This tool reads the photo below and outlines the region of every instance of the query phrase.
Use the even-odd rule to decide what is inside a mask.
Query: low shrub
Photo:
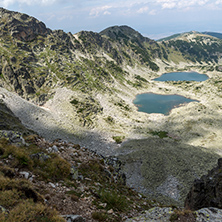
[[[20,147],[9,144],[9,142],[5,139],[1,139],[0,142],[0,150],[1,158],[8,158],[10,154],[13,158],[12,159],[11,165],[14,167],[16,167],[21,168],[26,167],[30,169],[33,167],[33,162],[29,155],[29,150],[28,152],[27,147]]]
[[[120,195],[114,190],[106,190],[102,189],[99,194],[100,198],[100,199],[103,203],[107,203],[106,209],[114,209],[123,212],[128,209],[129,204],[125,196],[121,195]]]
[[[175,209],[173,214],[171,216],[169,220],[172,222],[177,221],[188,221],[192,222],[196,221],[196,215],[193,211],[189,210],[181,209],[183,210],[177,209]]]
[[[19,201],[21,194],[21,192],[15,189],[11,189],[13,190],[9,190],[1,191],[0,194],[0,200],[1,206],[3,206],[7,209],[8,209],[16,205]]]
[[[61,218],[55,210],[51,209],[44,205],[44,199],[34,188],[28,180],[22,179],[11,179],[4,176],[0,173],[0,205],[4,211],[0,211],[0,221],[5,222],[28,222],[32,221],[41,222],[65,222],[65,220]]]
[[[9,222],[28,222],[32,221],[41,222],[65,222],[65,220],[59,216],[57,212],[54,210],[50,209],[46,206],[40,203],[35,203],[32,201],[24,200],[14,208],[7,214],[0,213],[0,221]]]
[[[118,144],[122,143],[125,138],[125,136],[113,136],[113,138],[117,144]]]
[[[69,176],[71,167],[70,163],[56,154],[52,154],[47,160],[43,161],[38,159],[34,159],[34,169],[33,171],[37,173],[41,177],[46,180],[57,180],[62,179],[68,176]]]
[[[159,136],[159,138],[164,138],[169,137],[168,134],[168,132],[164,131],[150,131],[150,134]]]
[[[92,218],[98,221],[102,222],[107,221],[109,216],[105,213],[103,212],[93,212],[92,214]]]

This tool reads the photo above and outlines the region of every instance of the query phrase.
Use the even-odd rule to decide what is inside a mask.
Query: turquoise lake
[[[197,102],[197,100],[192,100],[182,96],[176,95],[163,95],[151,93],[143,93],[145,94],[140,94],[136,96],[136,99],[132,102],[138,107],[138,111],[142,112],[151,113],[161,113],[165,115],[169,114],[169,113],[172,109],[181,105],[182,104],[184,104],[195,101]]]
[[[172,72],[170,73],[166,73],[157,78],[156,78],[152,80],[159,81],[198,81],[198,82],[207,80],[209,77],[205,74],[200,74],[196,72]]]

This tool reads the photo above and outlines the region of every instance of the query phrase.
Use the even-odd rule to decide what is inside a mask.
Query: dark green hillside
[[[182,34],[175,34],[173,35],[172,35],[168,37],[162,38],[157,40],[157,42],[166,41],[171,40],[175,38],[176,38]]]
[[[193,31],[189,31],[191,32],[187,32],[174,34],[170,36],[163,38],[157,40],[157,42],[166,41],[178,39],[178,38],[192,34],[201,34],[199,32]]]
[[[172,48],[182,54],[184,58],[193,62],[197,62],[201,64],[203,62],[208,62],[217,63],[222,54],[222,41],[218,40],[212,39],[212,41],[206,40],[208,38],[205,36],[197,35],[192,41],[188,41],[185,39],[178,39],[166,41],[164,43],[167,48]]]
[[[212,36],[217,38],[222,39],[222,33],[213,32],[209,32],[205,31],[207,32],[201,32],[204,34]]]

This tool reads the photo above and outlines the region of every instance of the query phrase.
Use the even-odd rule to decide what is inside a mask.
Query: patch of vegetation
[[[146,79],[138,75],[136,75],[135,78],[136,79],[143,82],[148,82]]]
[[[196,221],[196,215],[193,211],[184,209],[183,210],[177,209],[175,209],[173,214],[171,215],[169,220],[171,221],[169,222],[184,221],[188,221],[192,222]]]
[[[71,191],[67,191],[66,194],[68,194],[71,198],[73,201],[78,201],[82,194],[82,192],[79,192],[75,190],[69,190]]]
[[[98,211],[92,213],[92,218],[100,222],[104,222],[110,220],[109,215],[106,213]]]
[[[45,221],[56,222],[65,222],[65,220],[61,218],[55,210],[48,207],[44,204],[44,199],[33,187],[29,181],[22,179],[12,179],[8,178],[9,174],[8,175],[9,170],[13,173],[13,169],[1,167],[0,172],[0,205],[4,208],[8,210],[4,211],[0,210],[0,221],[9,222],[37,221],[41,222]]]
[[[168,134],[168,132],[166,131],[150,131],[149,133],[155,136],[157,135],[158,137],[162,139],[168,137],[169,137]]]
[[[51,154],[49,158],[47,160],[43,161],[36,159],[34,161],[34,172],[38,173],[43,179],[48,180],[57,180],[65,178],[70,174],[70,169],[71,165],[65,160],[56,154]]]
[[[129,105],[125,105],[125,101],[123,100],[122,100],[119,102],[114,103],[114,105],[118,106],[126,110],[126,111],[130,111]]]
[[[34,145],[29,147],[23,146],[20,147],[9,144],[9,141],[8,141],[4,138],[0,140],[0,158],[3,159],[10,157],[10,166],[13,167],[22,168],[26,168],[33,171],[35,173],[41,177],[46,180],[58,180],[67,177],[70,173],[70,169],[71,165],[65,160],[58,155],[56,154],[50,154],[44,153],[41,149]]]
[[[97,117],[95,116],[103,111],[103,109],[98,101],[91,97],[86,97],[88,98],[77,99],[75,98],[70,101],[71,104],[75,107],[77,115],[78,115],[79,119],[79,120],[83,125],[84,126],[89,127],[93,125],[93,119]]]
[[[7,158],[10,156],[12,157],[11,164],[12,167],[16,167],[20,168],[27,167],[27,168],[32,169],[34,163],[33,162],[33,161],[28,154],[28,150],[27,147],[19,147],[11,145],[10,145],[8,140],[4,138],[0,140],[0,154],[2,154],[1,157],[2,159]]]
[[[129,202],[127,201],[126,197],[117,193],[116,191],[112,190],[113,191],[102,189],[99,193],[99,197],[100,201],[107,204],[106,207],[108,210],[111,209],[112,209],[123,212],[127,210],[129,206]]]
[[[125,138],[125,136],[113,136],[112,138],[114,139],[117,144],[118,144],[122,143]]]
[[[74,99],[71,101],[70,102],[71,104],[76,105],[78,104],[78,100]]]
[[[110,124],[114,124],[115,122],[114,118],[110,116],[108,116],[105,120]]]
[[[21,203],[17,204],[8,214],[0,213],[0,221],[9,222],[25,222],[31,221],[46,222],[44,221],[53,222],[65,222],[65,220],[59,216],[57,212],[54,210],[50,209],[46,206],[40,203],[34,203],[33,201],[27,200],[23,200],[25,201],[21,201]]]
[[[103,177],[103,176],[107,177],[108,176],[104,174],[103,169],[104,169],[103,166],[104,166],[102,162],[101,164],[100,162],[96,160],[92,160],[87,163],[83,163],[79,166],[79,170],[81,174],[85,177],[88,177],[89,175],[87,174],[90,174],[90,177],[92,179],[95,181],[102,182],[104,178]]]
[[[216,71],[222,72],[222,66],[216,66]]]

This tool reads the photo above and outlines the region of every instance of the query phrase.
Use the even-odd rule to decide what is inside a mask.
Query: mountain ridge
[[[184,36],[194,34],[201,35],[205,35],[220,39],[221,39],[221,37],[222,33],[212,32],[207,31],[203,32],[193,31],[189,31],[191,32],[186,32],[174,34],[170,36],[163,38],[157,40],[157,42],[166,41],[174,39],[181,38]]]

